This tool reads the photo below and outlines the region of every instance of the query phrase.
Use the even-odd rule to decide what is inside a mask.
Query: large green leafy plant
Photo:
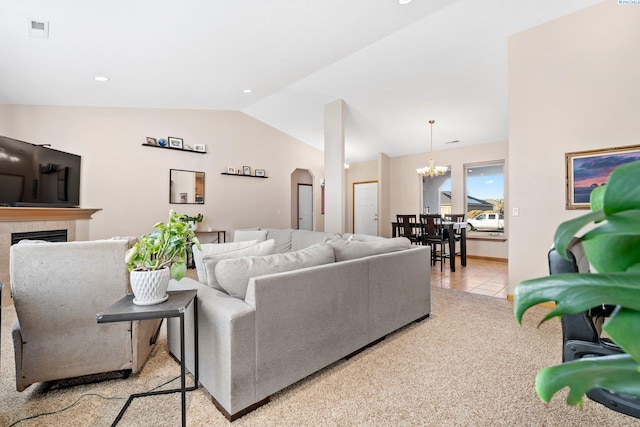
[[[554,243],[559,253],[568,259],[567,250],[569,243],[574,236],[579,236],[588,260],[596,272],[591,274],[560,274],[521,282],[514,292],[514,314],[519,324],[525,311],[536,304],[549,301],[556,301],[556,307],[545,316],[541,322],[566,314],[576,314],[604,304],[618,306],[602,327],[609,338],[623,349],[626,354],[581,359],[542,369],[536,377],[536,391],[542,400],[549,402],[554,394],[565,387],[570,387],[566,402],[571,405],[582,405],[584,395],[594,388],[603,388],[608,390],[640,396],[640,162],[633,162],[615,169],[610,176],[607,185],[594,189],[591,196],[591,212],[561,224],[555,232]]]
[[[129,270],[148,271],[162,269],[170,265],[171,277],[177,280],[181,279],[185,276],[187,268],[186,264],[187,253],[192,251],[193,243],[200,249],[200,244],[193,230],[184,219],[184,215],[179,214],[172,210],[166,223],[160,222],[154,225],[155,232],[143,236],[126,252],[125,261]]]

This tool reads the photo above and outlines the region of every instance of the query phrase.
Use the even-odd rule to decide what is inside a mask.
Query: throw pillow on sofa
[[[215,269],[215,275],[219,284],[230,295],[244,300],[250,278],[269,274],[295,270],[335,262],[334,249],[326,243],[320,243],[294,252],[261,256],[252,256],[223,260],[218,263]]]
[[[206,270],[203,263],[202,258],[207,255],[215,255],[230,251],[252,246],[258,243],[257,239],[250,241],[235,242],[219,243],[207,243],[201,244],[202,251],[200,250],[194,245],[192,248],[194,261],[196,268],[198,279],[201,283],[207,283],[208,280]]]
[[[267,230],[249,229],[244,229],[240,230],[235,230],[233,233],[233,242],[247,241],[252,240],[263,241],[267,240]]]
[[[334,240],[329,242],[335,252],[335,257],[337,262],[360,258],[375,255],[402,250],[409,249],[411,245],[409,239],[402,237],[363,242],[355,240]]]
[[[273,254],[275,247],[275,240],[268,240],[266,241],[257,243],[251,246],[214,255],[208,255],[203,257],[203,261],[207,278],[206,284],[213,288],[226,292],[219,284],[216,279],[215,270],[218,263],[223,260],[247,256],[260,256]]]

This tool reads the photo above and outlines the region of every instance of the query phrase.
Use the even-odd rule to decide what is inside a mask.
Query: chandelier
[[[436,176],[443,175],[448,171],[448,167],[444,166],[434,166],[433,153],[433,125],[435,122],[435,120],[429,120],[431,136],[430,145],[429,165],[422,168],[416,169],[417,173],[421,176],[427,176],[432,177]]]

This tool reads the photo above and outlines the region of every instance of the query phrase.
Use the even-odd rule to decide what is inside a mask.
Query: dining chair
[[[398,237],[404,237],[409,239],[413,243],[419,243],[419,240],[417,230],[421,227],[417,222],[417,218],[415,214],[413,215],[402,215],[398,214],[396,217],[399,230],[398,231]]]
[[[466,220],[466,214],[453,214],[449,213],[451,214],[444,214],[444,217],[446,221],[455,222],[465,222]],[[462,238],[460,229],[456,229],[455,228],[454,233],[455,242],[460,242],[461,238]],[[449,231],[445,230],[445,237],[448,237],[448,232]],[[459,252],[456,252],[456,255],[459,255]]]
[[[429,245],[431,246],[431,264],[435,265],[436,261],[440,260],[440,270],[443,271],[443,265],[444,259],[448,257],[447,253],[445,251],[445,246],[448,242],[448,238],[445,238],[442,222],[442,217],[437,214],[420,214],[420,222],[422,231],[421,236],[422,244]]]

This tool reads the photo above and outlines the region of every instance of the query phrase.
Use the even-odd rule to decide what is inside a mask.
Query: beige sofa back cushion
[[[220,243],[211,243],[201,244],[201,251],[194,244],[193,249],[193,255],[197,273],[198,279],[201,283],[207,283],[208,277],[203,261],[203,257],[209,255],[217,255],[226,252],[255,245],[259,241],[255,240],[248,241]]]
[[[215,275],[219,284],[229,295],[239,298],[244,299],[249,280],[254,277],[294,270],[336,262],[333,248],[324,242],[298,251],[264,256],[252,256],[221,260],[215,267]]]
[[[409,239],[402,237],[364,242],[355,240],[332,240],[329,242],[334,249],[336,261],[343,261],[402,250],[409,249],[411,245]]]
[[[220,286],[216,278],[215,269],[218,263],[223,260],[247,256],[260,256],[274,254],[275,242],[273,239],[257,243],[251,246],[217,254],[207,255],[202,258],[206,273],[207,281],[204,283],[213,288],[226,292],[225,289]]]

